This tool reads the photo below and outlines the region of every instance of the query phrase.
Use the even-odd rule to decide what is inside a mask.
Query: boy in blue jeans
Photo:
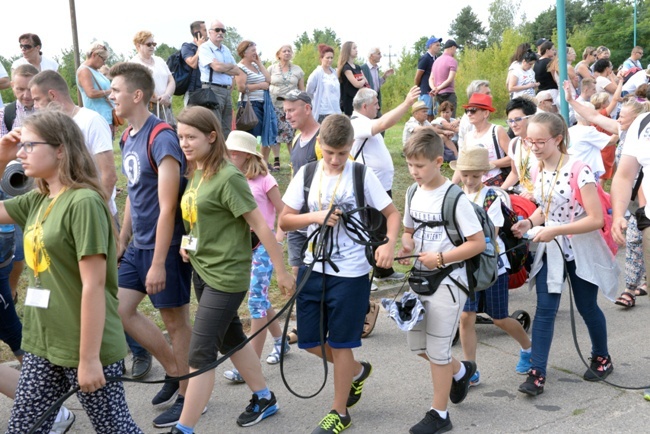
[[[402,249],[398,252],[399,257],[414,254],[419,255],[415,263],[415,269],[430,271],[438,269],[442,272],[450,271],[444,269],[478,254],[486,248],[484,232],[468,198],[461,194],[458,200],[453,217],[456,221],[465,241],[457,247],[453,245],[442,225],[430,227],[416,222],[442,221],[443,200],[452,183],[441,174],[444,146],[442,140],[432,128],[422,128],[415,131],[405,146],[404,151],[409,171],[418,186],[411,200],[407,199],[404,214],[404,232],[402,236]],[[409,429],[411,434],[429,434],[446,432],[453,428],[447,410],[448,399],[455,404],[462,402],[467,395],[470,379],[476,371],[476,364],[471,361],[460,362],[451,356],[451,347],[468,294],[454,282],[467,286],[466,267],[453,269],[440,283],[436,291],[430,295],[418,295],[426,313],[423,320],[407,333],[407,339],[411,351],[429,361],[434,392],[431,408],[420,422]],[[404,259],[399,262],[407,266],[411,260]],[[447,220],[453,216],[444,216]]]
[[[370,281],[368,275],[372,268],[365,256],[365,248],[350,239],[340,220],[341,213],[357,208],[354,185],[354,162],[349,159],[349,153],[354,140],[354,133],[349,118],[343,115],[330,115],[323,121],[319,137],[323,158],[317,164],[307,199],[308,212],[301,214],[304,198],[305,166],[297,172],[283,196],[285,207],[279,219],[282,230],[289,231],[307,227],[309,235],[324,223],[333,228],[334,236],[327,242],[332,244],[330,260],[337,266],[338,272],[320,257],[314,258],[314,253],[321,237],[312,240],[305,253],[305,264],[316,262],[312,272],[297,298],[298,346],[321,358],[320,326],[322,321],[324,328],[326,359],[334,365],[334,398],[331,411],[321,421],[312,434],[325,433],[338,433],[350,426],[351,419],[347,409],[359,401],[364,383],[372,371],[371,363],[355,361],[352,349],[361,346],[361,336],[370,296]],[[379,267],[389,267],[392,263],[400,222],[400,214],[372,170],[366,170],[363,184],[366,205],[380,210],[387,220],[387,243],[376,249],[375,260]],[[306,270],[305,265],[299,269],[297,282],[301,282]],[[325,219],[332,206],[335,210],[325,223]],[[320,308],[324,289],[325,307]]]

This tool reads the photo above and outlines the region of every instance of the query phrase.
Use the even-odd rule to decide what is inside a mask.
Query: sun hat
[[[491,112],[495,112],[496,110],[492,105],[492,98],[490,95],[479,93],[475,93],[471,95],[471,96],[467,104],[462,106],[464,108],[470,108],[472,107],[490,111]]]
[[[256,137],[249,133],[244,131],[234,130],[230,132],[226,141],[226,146],[229,151],[236,151],[243,152],[255,155],[263,158],[262,154],[257,151],[257,141]]]
[[[450,162],[450,169],[462,171],[486,171],[494,169],[495,166],[489,162],[489,154],[488,149],[481,146],[472,146],[467,149],[463,149],[459,154],[457,160]]]
[[[414,113],[420,110],[424,109],[428,109],[424,101],[418,101],[414,103],[412,107],[412,113]]]

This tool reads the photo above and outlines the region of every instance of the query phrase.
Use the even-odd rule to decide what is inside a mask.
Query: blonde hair
[[[153,34],[149,31],[145,30],[143,30],[136,33],[133,39],[133,42],[136,47],[140,44],[144,44],[149,38],[153,38]]]
[[[280,55],[282,51],[285,47],[288,47],[291,51],[293,55],[293,49],[291,45],[287,44],[285,44],[280,47],[276,53],[276,59],[279,60],[280,60]]]
[[[535,115],[529,120],[529,128],[531,123],[543,124],[548,130],[552,137],[563,136],[558,148],[562,154],[568,154],[569,136],[566,123],[560,115],[548,112],[543,112]],[[540,166],[541,168],[541,161]]]
[[[244,174],[247,179],[251,180],[256,178],[259,176],[265,176],[268,174],[268,170],[267,166],[264,161],[260,156],[253,154],[247,154],[251,157],[246,159],[243,165],[241,170]]]
[[[609,102],[610,98],[610,94],[606,92],[599,92],[591,96],[590,102],[594,105],[594,109],[598,110],[600,109]]]

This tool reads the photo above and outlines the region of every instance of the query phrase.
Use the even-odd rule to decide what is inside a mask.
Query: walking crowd
[[[191,41],[182,45],[178,70],[154,54],[158,42],[146,29],[134,35],[135,57],[107,68],[110,53],[103,42],[92,42],[75,76],[84,107],[75,104],[56,62],[41,55],[42,40],[31,32],[17,38],[23,56],[14,62],[9,75],[0,65],[0,87],[11,87],[17,100],[0,108],[0,172],[7,172],[17,159],[27,177],[35,179],[34,189],[12,198],[0,190],[0,336],[22,365],[20,372],[0,365],[0,392],[15,400],[6,433],[25,433],[72,387],[97,433],[142,433],[130,414],[121,380],[128,351],[132,351],[131,378],[145,378],[154,358],[164,367],[166,381],[152,399],[151,406],[163,409],[151,423],[172,433],[191,434],[207,407],[215,385],[214,362],[225,353],[234,367],[223,374],[230,381],[247,384],[252,397],[235,422],[242,427],[252,426],[277,413],[280,399],[265,380],[261,362],[268,327],[273,343],[265,362],[276,366],[294,344],[333,365],[334,397],[312,433],[340,433],[353,423],[349,409],[358,403],[374,365],[354,355],[373,328],[380,307],[369,299],[378,282],[408,280],[407,303],[385,306],[406,334],[409,351],[429,362],[434,393],[422,420],[409,427],[412,434],[442,433],[453,429],[447,403],[460,404],[481,381],[475,325],[478,313],[485,313],[517,343],[520,355],[514,371],[526,377],[517,390],[532,397],[544,393],[555,320],[566,279],[591,339],[591,362],[583,380],[599,382],[615,370],[608,347],[607,321],[597,302],[598,292],[627,310],[647,291],[646,272],[650,259],[650,224],[644,210],[650,180],[641,170],[650,165],[649,69],[642,69],[643,48],[639,46],[615,73],[606,47],[587,47],[575,67],[576,49],[566,46],[569,80],[561,84],[556,46],[545,38],[518,46],[507,66],[506,128],[490,121],[496,112],[491,95],[491,83],[478,79],[470,84],[460,118],[456,85],[459,44],[431,36],[417,66],[413,85],[397,107],[382,107],[381,88],[395,71],[380,69],[381,49],[371,48],[363,65],[357,65],[358,47],[350,40],[339,48],[319,44],[320,65],[308,75],[293,60],[292,46],[283,44],[268,67],[261,61],[254,41],[244,40],[237,46],[238,63],[224,42],[227,27],[218,20],[190,24]],[[402,154],[414,183],[407,191],[403,217],[393,202],[395,167],[383,134],[410,113],[402,134]],[[519,321],[508,316],[508,291],[527,282],[537,295],[531,338]],[[287,299],[302,284],[296,300],[296,327],[285,341],[269,296],[272,273]],[[123,218],[118,215],[113,140],[118,138],[128,193]],[[75,414],[62,407],[48,416],[36,433],[66,433],[74,423]],[[284,187],[272,175],[283,169],[279,155],[283,143],[290,153],[291,181]],[[619,273],[614,242],[626,246],[625,289],[617,298]],[[26,264],[28,281],[22,323],[16,312],[18,280]],[[138,307],[147,295],[162,319],[170,340]],[[248,339],[237,310],[247,299],[253,339]],[[562,91],[571,108],[568,123],[557,113]],[[463,361],[452,356],[452,343],[459,332]],[[189,304],[192,286],[199,306],[191,323]],[[185,107],[177,114],[172,111],[172,96],[182,96]],[[393,269],[394,260],[413,267],[407,275]],[[442,173],[446,162],[454,172],[451,180]],[[491,258],[491,269],[473,264]],[[611,180],[611,197],[601,188]],[[240,94],[233,109],[232,90]]]

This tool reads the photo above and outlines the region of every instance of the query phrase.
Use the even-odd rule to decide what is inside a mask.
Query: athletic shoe
[[[349,414],[346,409],[346,416],[341,417],[336,410],[332,410],[320,421],[318,426],[312,431],[312,434],[325,434],[330,433],[337,434],[348,428],[351,424],[351,418]]]
[[[406,274],[398,272],[393,272],[391,275],[383,277],[374,277],[374,281],[375,280],[379,282],[395,281],[404,280]]]
[[[374,292],[378,290],[378,286],[373,282],[372,284],[371,282],[371,291]]]
[[[531,352],[525,352],[520,349],[520,358],[516,366],[516,373],[522,375],[526,375],[532,367],[531,356]]]
[[[282,344],[275,342],[273,348],[273,349],[269,355],[268,355],[266,360],[267,364],[272,364],[270,365],[276,364],[280,362],[280,357],[282,349],[281,348]],[[291,348],[287,340],[285,341],[283,354],[285,355],[289,352]]]
[[[74,423],[76,418],[74,414],[65,407],[62,406],[59,411],[49,434],[64,434],[69,431],[69,430]]]
[[[168,409],[153,420],[153,426],[156,428],[162,428],[174,426],[178,423],[183,409],[184,403],[184,396],[178,395],[173,405]],[[206,413],[207,409],[207,405],[203,410],[201,414]]]
[[[584,380],[589,381],[597,381],[602,380],[606,378],[613,372],[614,368],[609,354],[607,357],[598,356],[590,358],[591,362],[590,369],[585,372],[583,376]]]
[[[479,370],[476,370],[476,371],[472,377],[470,379],[470,387],[474,387],[479,385],[481,383],[480,378],[480,374]]]
[[[178,394],[179,388],[179,381],[171,381],[163,384],[162,388],[154,397],[151,402],[154,407],[163,406],[168,404],[174,401]],[[172,378],[165,373],[165,380]]]
[[[466,372],[460,381],[452,380],[452,384],[450,392],[450,399],[452,403],[457,404],[463,401],[466,397],[469,390],[470,384],[470,380],[474,375],[477,370],[477,364],[473,361],[462,361],[461,363],[465,366]]]
[[[531,369],[528,374],[526,381],[519,386],[518,390],[523,393],[527,394],[531,396],[536,396],[544,392],[545,377],[540,374],[536,369]]]
[[[168,433],[164,433],[167,434],[183,434],[183,432],[179,430],[175,425]]]
[[[453,427],[448,413],[446,419],[443,419],[436,410],[431,409],[426,413],[424,418],[417,424],[410,428],[409,433],[412,434],[433,434],[450,431]]]
[[[244,383],[245,381],[236,368],[231,369],[233,370],[228,370],[224,372],[223,376],[227,379],[235,383]]]
[[[244,412],[238,417],[237,422],[238,426],[246,427],[254,425],[266,418],[271,416],[277,412],[279,408],[274,394],[272,391],[270,399],[265,398],[261,399],[255,394],[253,394],[249,404]]]
[[[146,353],[146,355],[142,356],[133,356],[132,361],[131,374],[131,378],[136,379],[140,379],[146,376],[150,372],[152,365],[152,356],[150,353]]]
[[[361,363],[363,369],[361,375],[358,380],[353,380],[347,401],[346,406],[348,408],[353,407],[360,400],[364,384],[366,379],[371,375],[372,371],[372,366],[369,362],[363,361],[359,363]]]

